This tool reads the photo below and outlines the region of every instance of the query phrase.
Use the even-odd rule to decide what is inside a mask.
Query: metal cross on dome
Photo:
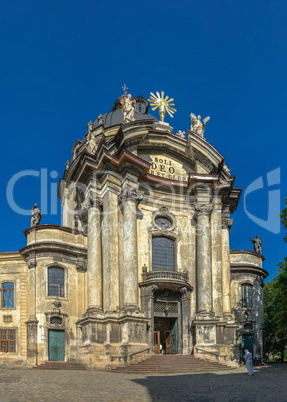
[[[124,92],[124,95],[127,95],[128,86],[127,88],[126,84],[124,84],[122,88]]]

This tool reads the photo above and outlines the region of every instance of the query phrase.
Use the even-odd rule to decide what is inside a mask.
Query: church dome
[[[103,124],[104,128],[120,125],[123,123],[123,113],[121,109],[121,101],[122,95],[114,102],[114,106],[112,111],[110,111],[103,115],[101,115],[95,120],[93,124],[93,129]],[[148,120],[158,121],[158,119],[152,115],[148,113],[149,105],[148,101],[141,96],[136,97],[131,99],[136,102],[135,109],[135,113],[134,115],[135,121]]]

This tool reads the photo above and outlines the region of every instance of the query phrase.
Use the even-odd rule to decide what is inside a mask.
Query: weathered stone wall
[[[22,361],[24,364],[26,361],[27,352],[26,331],[27,331],[25,322],[27,318],[27,266],[21,255],[17,252],[5,252],[0,254],[0,283],[7,282],[14,282],[14,308],[4,308],[2,300],[2,292],[1,295],[0,322],[0,328],[7,329],[16,329],[16,349],[15,353],[0,352],[1,362],[13,360],[18,364]]]

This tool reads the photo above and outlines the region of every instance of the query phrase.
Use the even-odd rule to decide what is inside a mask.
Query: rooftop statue
[[[180,129],[177,133],[177,134],[179,137],[184,139],[185,137],[185,132],[181,130]]]
[[[135,100],[132,100],[132,98],[130,94],[125,94],[121,96],[120,101],[121,104],[124,117],[123,124],[125,124],[131,122],[135,120],[134,113],[135,115],[135,108],[136,104]]]
[[[171,118],[173,115],[176,111],[175,107],[173,109],[174,103],[170,103],[174,101],[174,99],[167,96],[165,96],[163,91],[162,90],[160,95],[159,92],[156,92],[156,95],[151,92],[150,93],[151,96],[148,100],[152,106],[152,110],[154,110],[159,109],[159,113],[161,121],[164,121],[165,115],[167,112]]]
[[[89,153],[94,154],[96,150],[97,144],[95,136],[92,130],[93,128],[93,123],[90,121],[87,126],[88,128],[87,145],[87,149]]]
[[[260,237],[258,235],[254,238],[250,238],[250,239],[253,243],[254,249],[254,251],[260,254],[261,256],[262,254],[262,246],[261,248],[262,243]]]
[[[36,202],[33,206],[31,213],[32,214],[31,219],[31,227],[40,223],[41,219],[42,218],[40,208],[39,210],[38,205]]]
[[[193,113],[192,112],[190,116],[191,118],[191,130],[196,134],[203,138],[204,138],[204,135],[206,124],[210,119],[210,117],[208,116],[201,121],[201,116],[199,115],[197,116]]]

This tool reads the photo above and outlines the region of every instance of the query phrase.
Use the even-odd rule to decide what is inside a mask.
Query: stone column
[[[102,248],[103,256],[102,260],[103,266],[103,309],[109,311],[119,311],[119,248],[118,205],[118,192],[111,187],[107,187],[103,197],[103,211],[102,234]]]
[[[182,347],[180,352],[185,355],[191,354],[190,339],[190,290],[185,287],[184,287],[180,289],[181,297],[181,310],[182,332]]]
[[[28,282],[29,296],[28,311],[29,317],[26,322],[27,328],[27,357],[29,365],[33,366],[37,365],[37,329],[38,321],[36,317],[36,266],[37,264],[34,258],[26,262],[29,269]]]
[[[197,219],[196,233],[197,239],[197,303],[197,313],[201,316],[212,317],[212,293],[211,270],[211,247],[210,222],[209,217],[212,210],[212,204],[195,204],[196,215]]]
[[[230,252],[229,235],[229,231],[233,223],[233,219],[223,217],[222,220],[222,281],[223,303],[223,315],[226,319],[231,318],[230,285]]]
[[[123,219],[124,223],[123,228],[124,252],[124,308],[138,308],[138,266],[137,243],[137,227],[136,214],[137,202],[141,200],[143,197],[137,190],[130,187],[127,187],[122,197],[123,209]]]
[[[64,191],[62,198],[62,225],[65,226],[69,226],[69,209],[68,205],[69,195],[69,190],[66,188]]]
[[[102,200],[99,198],[92,200],[88,212],[88,236],[87,259],[88,283],[88,311],[101,311],[103,307],[102,300],[102,254],[101,249],[102,245],[101,240],[101,216]]]
[[[217,317],[222,317],[223,312],[222,303],[222,231],[221,226],[222,220],[222,216],[221,212],[222,208],[221,201],[220,197],[214,197],[214,207],[211,216],[211,248],[212,270],[212,290],[213,310]]]

